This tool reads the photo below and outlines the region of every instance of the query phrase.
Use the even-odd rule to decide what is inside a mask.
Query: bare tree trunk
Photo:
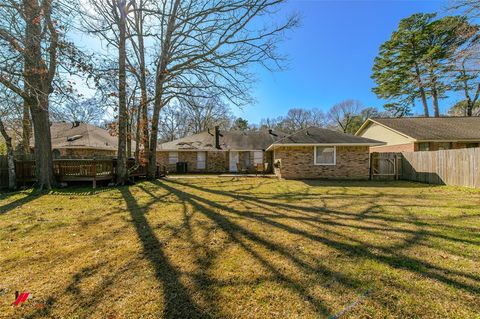
[[[163,92],[167,69],[170,57],[170,49],[172,37],[174,31],[177,12],[180,4],[180,0],[175,0],[168,22],[164,40],[156,74],[155,93],[155,98],[153,114],[152,118],[151,131],[149,150],[149,158],[147,174],[148,178],[155,178],[156,172],[156,152],[158,135],[159,113],[164,104],[163,97],[164,92]]]
[[[140,161],[140,151],[141,135],[142,127],[141,129],[142,113],[141,107],[140,105],[137,109],[136,118],[136,125],[135,144],[135,161],[137,165]]]
[[[51,149],[51,138],[49,118],[49,101],[48,96],[52,90],[51,84],[56,67],[56,49],[58,42],[58,37],[53,27],[53,23],[50,19],[51,7],[47,5],[51,2],[42,3],[45,7],[40,8],[35,0],[24,0],[24,7],[26,19],[25,54],[25,72],[24,77],[28,97],[27,102],[30,108],[34,131],[35,145],[35,164],[37,181],[40,189],[44,187],[50,189],[55,185],[55,181],[53,171],[53,161]],[[35,21],[41,14],[46,15],[51,33],[49,52],[50,56],[50,68],[47,67],[43,59],[41,46],[42,32],[40,24]]]
[[[132,121],[130,117],[127,123],[127,136],[126,140],[127,158],[131,158],[132,138]]]
[[[421,78],[420,70],[417,64],[415,67],[417,81],[421,98],[424,111],[424,115],[425,117],[429,117],[429,111],[428,104],[425,91],[424,88],[423,82]]]
[[[30,152],[31,127],[30,110],[30,108],[26,101],[27,100],[24,100],[23,107],[22,129],[22,150],[24,154],[29,154]]]
[[[124,185],[128,178],[128,173],[126,163],[126,147],[127,123],[128,117],[127,112],[126,89],[126,13],[126,0],[119,0],[117,3],[119,14],[118,18],[119,36],[119,45],[118,49],[119,59],[119,114],[118,137],[117,172],[117,184]]]
[[[16,176],[15,167],[14,156],[14,152],[12,144],[12,139],[7,133],[3,124],[3,122],[0,118],[0,132],[5,140],[6,145],[7,149],[8,174],[9,181],[8,186],[9,190],[15,190],[16,188]]]
[[[132,46],[136,53],[139,66],[139,73],[137,73],[138,79],[140,86],[141,97],[137,122],[137,136],[136,140],[137,144],[136,151],[136,159],[138,163],[141,158],[142,162],[148,162],[149,137],[148,114],[148,98],[146,74],[147,72],[145,58],[144,31],[143,32],[144,20],[143,10],[144,8],[144,1],[140,1],[138,6],[134,12],[134,27],[136,34],[137,43],[134,42],[134,37],[130,37],[132,42]],[[143,154],[140,159],[140,148],[143,148]]]
[[[429,77],[430,75],[430,81],[431,91],[433,106],[434,113],[434,117],[438,117],[440,116],[439,109],[439,105],[437,83],[437,79],[435,74],[434,73],[433,67],[431,67]]]

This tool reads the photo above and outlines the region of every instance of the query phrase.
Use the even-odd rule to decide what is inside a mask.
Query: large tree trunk
[[[35,171],[40,190],[44,188],[50,189],[56,185],[53,170],[53,163],[50,128],[48,106],[48,99],[43,99],[45,102],[40,105],[35,105],[31,107],[32,118],[34,129],[34,144],[35,166]]]
[[[170,56],[170,49],[172,37],[174,31],[177,12],[180,4],[180,0],[175,0],[169,19],[162,47],[161,55],[158,64],[156,76],[155,91],[155,99],[152,120],[150,141],[148,158],[149,158],[147,174],[148,178],[152,179],[156,177],[156,152],[158,136],[159,113],[164,104],[164,94],[163,90]]]
[[[0,132],[5,140],[7,151],[8,176],[9,180],[8,185],[9,190],[15,190],[16,188],[16,174],[15,169],[14,152],[12,144],[12,140],[11,138],[7,133],[4,127],[2,120],[0,118]]]
[[[46,7],[40,8],[35,0],[24,0],[24,8],[26,20],[25,53],[24,51],[25,63],[25,72],[24,76],[26,84],[25,86],[28,97],[26,102],[30,107],[31,116],[34,130],[35,154],[35,164],[37,181],[40,189],[46,188],[50,189],[55,185],[55,181],[53,171],[53,161],[51,149],[51,138],[49,118],[49,101],[48,97],[52,90],[51,84],[55,70],[56,48],[57,38],[56,33],[51,34],[50,55],[50,70],[46,65],[43,59],[41,46],[42,34],[41,25],[35,21],[43,15],[50,17],[50,7]],[[43,4],[48,5],[48,1]],[[51,24],[48,28],[52,28]]]
[[[118,140],[117,171],[117,184],[124,185],[128,178],[128,173],[126,163],[126,146],[127,124],[128,117],[127,112],[126,89],[126,22],[125,1],[118,1],[119,17],[118,25],[119,29],[119,46],[118,50],[119,56],[119,110]]]

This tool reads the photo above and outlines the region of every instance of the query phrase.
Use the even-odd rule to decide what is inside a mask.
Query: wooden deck
[[[53,162],[54,175],[58,182],[92,182],[93,188],[96,188],[97,181],[114,181],[116,176],[116,159],[55,159]],[[36,181],[35,164],[35,160],[16,160],[16,164],[17,184],[22,185]],[[129,176],[133,179],[141,177],[146,177],[147,173],[147,166],[135,164],[135,160],[131,159],[127,161],[127,168],[129,171]],[[160,168],[157,168],[157,174],[160,175]]]

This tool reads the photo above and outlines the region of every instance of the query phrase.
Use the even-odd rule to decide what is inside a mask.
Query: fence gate
[[[401,155],[396,153],[370,153],[370,179],[398,179],[400,166]]]

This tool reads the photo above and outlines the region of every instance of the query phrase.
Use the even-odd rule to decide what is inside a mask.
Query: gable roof
[[[264,150],[277,140],[286,136],[286,134],[278,131],[272,130],[248,131],[226,131],[220,130],[220,149],[215,148],[215,134],[214,130],[210,130],[165,143],[159,145],[157,151],[167,151],[190,150],[208,151],[229,150]]]
[[[381,145],[385,144],[382,142],[366,138],[350,135],[345,133],[312,126],[308,128],[301,130],[275,142],[271,147],[278,146],[313,145],[364,145],[371,146]]]
[[[374,118],[368,119],[356,133],[358,135],[367,128],[370,123],[376,123],[418,141],[450,141],[473,140],[480,140],[480,117],[440,117],[436,118],[416,117],[405,117],[401,118]]]

